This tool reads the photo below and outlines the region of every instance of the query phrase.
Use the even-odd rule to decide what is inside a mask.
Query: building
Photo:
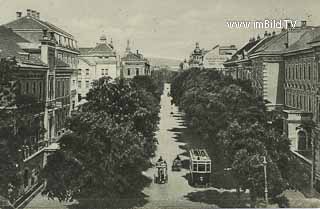
[[[16,75],[20,82],[19,94],[32,96],[37,99],[37,102],[41,103],[45,103],[46,99],[46,87],[48,66],[37,56],[29,52],[22,47],[20,47],[31,42],[23,38],[4,26],[0,26],[0,58],[14,58],[17,62],[17,66],[19,69]],[[20,172],[19,174],[23,179],[22,185],[18,190],[19,197],[23,197],[27,193],[37,187],[39,182],[38,179],[39,172],[43,165],[43,154],[39,154],[50,144],[45,138],[43,134],[39,133],[33,136],[26,138],[23,145],[22,145],[18,164]],[[36,114],[31,122],[40,125],[38,126],[44,128],[45,109],[43,108]],[[3,104],[3,108],[7,105]]]
[[[61,91],[67,84],[71,91],[71,95],[66,96],[70,98],[70,102],[74,108],[77,104],[77,97],[76,88],[78,58],[79,52],[77,42],[73,36],[69,33],[56,26],[51,23],[45,21],[40,18],[40,13],[36,11],[28,9],[25,16],[22,15],[22,12],[17,12],[17,18],[11,22],[6,24],[5,26],[12,29],[16,33],[30,42],[26,47],[30,47],[30,50],[34,49],[38,49],[39,46],[43,37],[43,31],[46,31],[46,35],[49,39],[53,36],[55,42],[53,46],[48,47],[48,52],[55,56],[49,61],[52,62],[50,65],[52,69],[57,68],[57,76],[51,75],[50,76],[54,84],[61,88]],[[71,73],[71,77],[62,71],[68,70],[67,74]],[[62,95],[58,95],[59,98]]]
[[[320,186],[320,127],[319,129],[320,95],[319,87],[320,81],[320,27],[307,26],[306,21],[302,21],[300,27],[284,29],[278,34],[266,32],[263,38],[252,39],[243,47],[229,60],[225,62],[226,72],[236,79],[249,79],[257,94],[261,96],[269,102],[269,109],[279,109],[283,111],[284,124],[283,131],[287,135],[291,142],[291,151],[303,162],[310,167],[311,175],[311,183],[314,187],[314,182]]]
[[[151,75],[150,65],[148,59],[144,58],[142,54],[137,50],[136,53],[131,52],[130,46],[130,42],[128,40],[126,49],[125,54],[121,59],[121,69],[120,76],[126,78],[133,78],[134,76],[145,75]]]
[[[206,51],[206,52],[203,56],[203,68],[208,69],[214,69],[222,71],[224,70],[224,62],[231,58],[231,57],[237,50],[235,46],[236,45],[227,46],[223,46],[217,45],[210,50]]]
[[[286,49],[283,54],[285,70],[285,81],[284,83],[286,115],[286,131],[291,142],[291,149],[301,156],[305,161],[309,163],[314,171],[313,175],[315,181],[319,186],[320,180],[320,122],[320,71],[320,28],[307,26],[303,21],[301,27],[304,31],[297,41]]]
[[[95,47],[89,48],[79,48],[80,52],[79,58],[78,73],[78,79],[77,83],[78,87],[78,94],[80,94],[81,98],[85,98],[91,87],[93,81],[105,76],[108,76],[114,79],[119,76],[120,76],[120,72],[118,72],[118,64],[117,55],[111,40],[110,39],[110,43],[107,43],[107,38],[103,34],[100,38],[99,44],[98,42]]]
[[[28,9],[26,15],[22,17],[22,12],[17,12],[17,19],[10,22],[2,26],[0,30],[0,41],[1,57],[16,57],[18,64],[21,69],[19,76],[22,84],[22,93],[32,95],[38,98],[44,105],[44,109],[36,117],[38,122],[45,131],[44,135],[39,135],[26,140],[27,144],[21,147],[21,161],[19,166],[23,177],[23,185],[19,191],[22,199],[40,186],[43,182],[38,182],[38,178],[39,172],[46,163],[47,155],[58,148],[56,143],[63,134],[67,131],[65,128],[65,122],[71,111],[76,105],[76,86],[72,85],[71,81],[76,80],[77,76],[78,54],[77,43],[73,36],[54,25],[40,19],[40,13],[32,10]],[[16,200],[19,204],[21,200]]]
[[[196,42],[196,46],[195,48],[192,52],[189,59],[189,67],[192,68],[202,68],[203,66],[203,58],[204,54],[208,51],[203,50],[205,49],[200,49],[199,44],[200,43]]]

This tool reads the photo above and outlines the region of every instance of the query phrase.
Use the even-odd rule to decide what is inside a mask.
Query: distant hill
[[[147,59],[149,60],[151,65],[154,66],[164,66],[175,67],[179,66],[179,65],[181,62],[181,60],[175,59],[162,58],[148,57]]]

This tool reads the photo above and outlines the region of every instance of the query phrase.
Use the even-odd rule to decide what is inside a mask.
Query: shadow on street
[[[248,207],[249,199],[248,195],[246,194],[241,194],[241,201],[239,198],[236,192],[227,192],[229,191],[222,192],[214,190],[205,190],[207,191],[192,192],[186,195],[185,197],[191,201],[204,203],[212,205],[212,204],[217,205],[222,208],[227,208],[231,207],[231,208],[235,207],[239,208],[244,208]]]

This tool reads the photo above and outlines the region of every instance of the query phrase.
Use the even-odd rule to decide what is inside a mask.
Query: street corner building
[[[320,106],[320,28],[315,26],[308,26],[306,21],[301,21],[300,25],[294,28],[289,25],[279,33],[271,32],[266,31],[263,37],[253,37],[228,60],[224,63],[225,69],[225,74],[229,75],[236,79],[250,80],[253,87],[257,95],[261,96],[268,102],[267,106],[269,110],[281,110],[283,119],[283,130],[291,142],[291,149],[295,156],[304,163],[310,171],[311,179],[311,186],[320,191],[320,127],[319,129]]]
[[[77,87],[73,81],[77,80],[79,51],[77,46],[77,42],[73,36],[56,26],[41,19],[39,12],[28,9],[23,17],[22,12],[17,12],[16,19],[4,25],[0,26],[0,58],[14,57],[16,59],[18,68],[17,76],[21,86],[20,90],[22,94],[34,96],[40,102],[44,104],[40,112],[35,115],[33,121],[39,124],[45,131],[34,136],[24,140],[24,145],[20,148],[21,152],[21,159],[19,162],[20,174],[23,179],[23,183],[19,189],[19,198],[15,200],[16,207],[20,205],[34,192],[40,188],[44,184],[39,179],[39,172],[45,165],[47,160],[47,156],[58,148],[58,140],[67,131],[65,128],[65,122],[68,116],[70,116],[72,109],[76,108],[77,104]]]

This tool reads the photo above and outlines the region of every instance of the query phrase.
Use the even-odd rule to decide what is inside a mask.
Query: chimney
[[[257,37],[257,40],[260,40],[261,38],[259,34]]]
[[[16,14],[17,19],[21,18],[22,14],[22,12],[17,11]]]
[[[136,51],[137,55],[139,55],[139,51],[137,49]]]
[[[31,10],[29,9],[27,9],[27,16],[31,16]]]
[[[307,21],[303,20],[302,22],[301,20],[301,27],[306,27],[307,25]]]
[[[39,19],[40,19],[40,12],[36,12],[36,18]]]
[[[31,16],[35,18],[36,18],[36,11],[34,10],[31,11]]]
[[[54,31],[50,31],[50,40],[56,41],[55,40],[55,35],[54,37],[55,32]]]
[[[47,29],[43,29],[43,39],[47,40],[48,39],[48,35],[47,34],[48,30]]]

